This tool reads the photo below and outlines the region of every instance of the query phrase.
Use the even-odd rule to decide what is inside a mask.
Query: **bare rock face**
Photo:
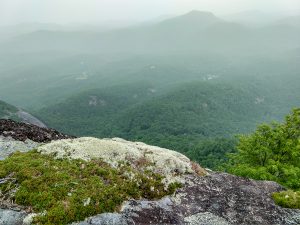
[[[0,135],[0,160],[7,158],[8,156],[17,151],[24,152],[26,152],[30,150],[35,149],[39,146],[41,145],[41,143],[35,142],[29,139],[28,139],[24,141],[20,141],[16,140],[11,137],[5,137]]]
[[[24,212],[20,212],[4,209],[0,209],[0,225],[24,225],[23,221],[26,216],[26,213]]]
[[[242,178],[224,173],[213,173],[203,177],[195,175],[185,175],[186,182],[183,188],[179,189],[174,196],[169,196],[157,201],[139,200],[132,200],[125,203],[119,213],[108,216],[102,214],[89,219],[77,225],[93,225],[108,224],[107,221],[122,221],[122,224],[132,225],[137,224],[180,224],[203,225],[300,225],[300,210],[285,209],[275,205],[271,197],[271,193],[284,190],[278,183],[267,181],[256,181],[249,179]]]
[[[16,114],[21,120],[22,122],[27,123],[38,126],[43,128],[47,128],[47,126],[41,121],[35,117],[28,113],[20,109],[19,110]]]
[[[11,137],[16,140],[23,141],[29,139],[35,142],[42,143],[49,142],[52,140],[57,140],[61,139],[72,138],[72,137],[61,133],[53,129],[43,128],[34,125],[23,123],[16,122],[12,120],[0,119],[0,135],[6,137]]]
[[[52,129],[43,128],[25,123],[16,122],[12,120],[0,119],[0,160],[7,157],[15,151],[26,152],[30,150],[35,149],[42,144],[55,140],[67,138],[71,138],[70,136],[62,134]]]
[[[46,125],[41,121],[40,120],[29,113],[19,108],[9,104],[0,100],[0,119],[13,119],[17,121],[32,124],[41,127],[46,128]]]

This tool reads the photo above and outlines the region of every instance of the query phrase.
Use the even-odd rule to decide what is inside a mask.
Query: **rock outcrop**
[[[193,163],[185,156],[177,152],[159,147],[147,145],[139,142],[130,142],[119,138],[107,139],[102,139],[87,137],[83,137],[84,138],[68,139],[55,141],[38,147],[38,151],[43,154],[48,154],[55,155],[56,158],[81,159],[87,161],[94,159],[100,159],[109,164],[113,167],[117,167],[121,164],[129,164],[136,169],[144,171],[149,170],[160,174],[165,177],[164,182],[166,184],[178,181],[179,183],[182,180],[181,175],[194,172]],[[205,174],[204,169],[201,173]]]
[[[34,149],[41,145],[42,143],[46,143],[52,140],[57,140],[67,138],[71,138],[71,136],[62,134],[53,129],[43,128],[34,125],[23,123],[16,122],[12,120],[0,119],[0,159],[4,159],[12,153],[16,151],[25,152],[29,150]]]
[[[35,142],[42,143],[49,142],[53,140],[56,140],[68,138],[72,138],[71,136],[63,134],[53,129],[44,128],[29,124],[16,122],[12,120],[0,119],[0,135],[6,137],[11,137],[16,140],[23,141],[29,139]]]
[[[37,147],[41,145],[41,143],[35,142],[29,139],[27,139],[24,141],[22,141],[16,140],[11,137],[5,137],[0,135],[0,159],[4,159],[14,152],[16,151],[25,152],[26,152],[32,149],[36,149]]]
[[[23,222],[27,215],[27,213],[26,212],[9,210],[5,209],[0,209],[0,224],[3,225],[28,225]]]
[[[5,143],[11,143],[9,148],[11,152],[22,148],[22,145],[25,149],[36,148],[43,154],[56,153],[57,158],[81,158],[87,161],[95,157],[101,158],[111,165],[116,167],[120,161],[130,163],[137,168],[142,164],[153,167],[152,169],[165,175],[179,177],[183,185],[171,196],[166,196],[162,199],[152,200],[143,199],[126,201],[118,211],[113,213],[105,213],[89,218],[83,221],[71,225],[102,225],[107,224],[111,225],[178,224],[207,225],[300,225],[300,210],[286,209],[275,205],[271,196],[273,192],[283,191],[283,187],[272,181],[256,181],[224,173],[208,171],[206,175],[198,176],[195,167],[186,157],[176,152],[140,143],[129,142],[121,139],[105,139],[85,138],[58,140],[70,137],[51,129],[45,129],[26,124],[14,122],[10,120],[0,120],[0,133],[3,143],[0,138],[0,153]],[[28,224],[33,216],[21,210],[15,211],[7,209],[0,209],[0,224]],[[57,140],[50,143],[51,140]]]
[[[184,176],[185,180],[185,184],[183,188],[178,189],[174,196],[169,196],[157,201],[137,200],[132,200],[125,203],[119,213],[111,214],[103,214],[86,220],[77,225],[118,224],[134,225],[132,224],[180,224],[203,225],[300,225],[300,210],[285,209],[275,205],[271,197],[271,193],[283,190],[281,186],[274,182],[266,181],[256,181],[239,177],[224,173],[217,173],[213,172],[206,176],[202,176],[188,175]]]

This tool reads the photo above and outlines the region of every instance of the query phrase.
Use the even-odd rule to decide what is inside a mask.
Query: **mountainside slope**
[[[210,80],[205,81],[183,84],[167,89],[155,86],[131,84],[104,89],[97,89],[85,92],[60,103],[43,109],[37,112],[47,125],[71,134],[79,136],[110,137],[119,137],[133,141],[139,141],[167,148],[171,148],[186,154],[206,166],[213,168],[226,159],[225,153],[233,150],[234,146],[233,135],[240,133],[247,133],[254,129],[257,123],[268,120],[282,118],[270,109],[270,100],[257,90],[253,89],[241,88],[231,84]]]
[[[12,119],[17,121],[24,122],[42,127],[46,127],[44,123],[27,112],[23,111],[23,110],[9,104],[0,100],[0,119]]]
[[[135,140],[150,140],[156,136],[163,140],[169,136],[196,135],[202,137],[230,136],[235,133],[247,132],[254,128],[256,123],[266,119],[270,113],[267,106],[263,101],[261,96],[257,93],[228,84],[215,82],[204,81],[191,84],[183,84],[166,92],[162,92],[162,90],[144,86],[140,87],[134,85],[130,86],[120,86],[113,89],[104,89],[89,91],[73,97],[59,104],[45,108],[38,113],[48,124],[65,132],[70,132],[76,135],[91,135],[100,137],[111,136],[109,137],[118,136]]]

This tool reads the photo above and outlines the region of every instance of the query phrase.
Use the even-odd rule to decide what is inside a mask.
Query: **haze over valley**
[[[300,78],[299,74],[300,44],[299,39],[300,29],[299,16],[261,19],[259,24],[244,23],[247,18],[257,15],[257,11],[249,11],[221,18],[211,12],[194,10],[181,15],[164,18],[155,21],[117,28],[106,29],[95,26],[71,26],[52,24],[34,23],[2,27],[0,47],[0,98],[33,114],[48,126],[72,135],[103,137],[120,137],[179,150],[189,155],[207,139],[213,143],[228,142],[233,143],[234,134],[251,132],[260,122],[281,121],[291,108],[299,106],[300,92]]]

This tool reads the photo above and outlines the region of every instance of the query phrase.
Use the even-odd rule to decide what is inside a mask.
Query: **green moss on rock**
[[[43,155],[34,150],[26,153],[16,152],[8,158],[0,162],[0,197],[4,199],[12,201],[19,205],[25,206],[29,210],[39,214],[34,219],[34,223],[43,224],[67,224],[76,221],[84,220],[87,217],[106,212],[111,212],[116,211],[121,204],[126,200],[132,198],[136,199],[141,198],[156,199],[172,193],[181,185],[175,183],[171,183],[167,190],[162,182],[164,177],[159,174],[149,171],[139,171],[129,166],[124,164],[117,168],[113,168],[108,164],[99,159],[90,161],[62,159],[56,159],[51,155]]]
[[[276,204],[283,207],[288,208],[300,209],[300,191],[287,190],[289,191],[278,192],[273,194],[273,196],[272,196]]]

